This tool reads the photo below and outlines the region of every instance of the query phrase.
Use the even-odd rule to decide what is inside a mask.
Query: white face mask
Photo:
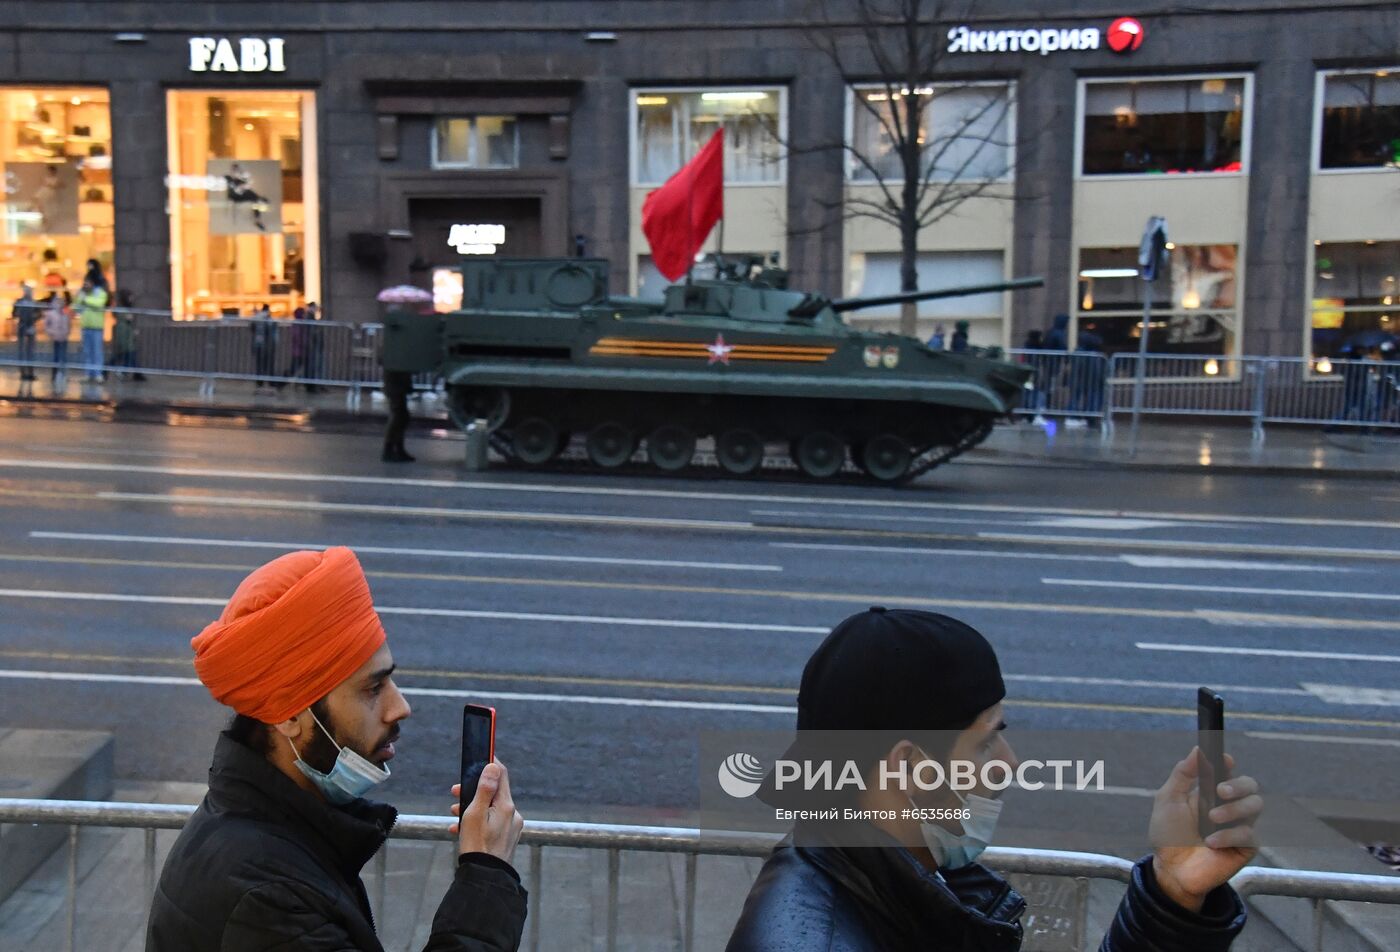
[[[337,748],[339,753],[330,773],[322,773],[302,760],[299,753],[288,738],[296,756],[295,766],[319,789],[329,802],[342,806],[362,797],[374,787],[389,779],[391,773],[387,767],[380,767],[349,748],[336,744],[333,737],[312,711],[312,717],[315,722]]]
[[[998,820],[1004,805],[1001,800],[969,794],[965,797],[954,790],[954,794],[969,812],[969,817],[961,821],[964,833],[958,835],[931,821],[921,821],[920,828],[924,842],[940,868],[954,869],[974,863],[992,841]],[[918,810],[918,806],[911,798],[910,802]]]

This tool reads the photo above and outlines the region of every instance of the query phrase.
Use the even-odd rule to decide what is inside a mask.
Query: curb
[[[1033,466],[1039,468],[1074,470],[1104,470],[1199,474],[1218,474],[1370,480],[1400,480],[1400,468],[1370,469],[1334,467],[1330,468],[1242,463],[1214,463],[1207,465],[1158,461],[1134,461],[1105,458],[1080,460],[1010,453],[1004,451],[978,449],[968,453],[954,464],[1011,467]]]

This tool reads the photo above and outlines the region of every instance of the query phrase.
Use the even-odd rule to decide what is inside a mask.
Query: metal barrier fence
[[[290,386],[345,389],[347,406],[359,409],[363,390],[376,388],[381,378],[379,360],[383,342],[383,325],[310,321],[241,319],[171,320],[168,312],[113,309],[133,321],[134,347],[123,350],[111,341],[104,356],[104,372],[197,380],[199,396],[210,400],[219,381],[237,381],[280,390]],[[1400,361],[1245,357],[1152,354],[1145,357],[1142,415],[1249,419],[1260,439],[1266,423],[1317,424],[1356,428],[1400,428]],[[1034,371],[1017,414],[1099,420],[1108,434],[1116,417],[1132,412],[1138,355],[1013,349],[1006,356]],[[70,341],[65,364],[54,363],[51,342],[40,341],[30,362],[0,356],[0,367],[20,367],[35,371],[81,373],[84,369],[79,351]],[[417,389],[434,389],[438,383],[433,373],[416,375]]]
[[[605,947],[611,952],[617,948],[621,852],[679,853],[685,856],[681,947],[688,952],[694,948],[697,857],[703,855],[763,858],[780,839],[772,834],[720,832],[668,827],[529,821],[521,841],[527,852],[524,880],[535,904],[526,926],[526,949],[538,951],[544,848],[605,849],[608,863]],[[196,808],[188,805],[147,804],[19,799],[0,799],[0,823],[67,825],[66,949],[74,952],[79,908],[77,897],[79,831],[85,827],[137,829],[145,831],[143,879],[146,909],[156,885],[156,831],[181,829]],[[1230,884],[1244,897],[1273,896],[1312,900],[1312,950],[1322,952],[1325,901],[1353,901],[1400,905],[1400,877],[1267,868],[1250,866],[1236,875]],[[1006,873],[1130,882],[1132,863],[1114,856],[1066,851],[991,847],[983,854],[985,864]],[[390,836],[392,840],[451,841],[446,817],[401,814]],[[385,909],[389,843],[376,855],[377,878],[376,909]]]

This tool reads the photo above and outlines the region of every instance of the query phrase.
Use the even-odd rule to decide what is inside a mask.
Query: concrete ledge
[[[16,729],[0,728],[0,798],[107,800],[112,794],[114,777],[114,743],[111,734],[105,732]],[[67,828],[55,826],[10,825],[0,825],[0,897],[2,903],[67,839]]]

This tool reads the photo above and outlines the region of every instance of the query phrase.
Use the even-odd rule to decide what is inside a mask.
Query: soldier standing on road
[[[406,451],[404,441],[409,419],[408,398],[413,389],[412,374],[407,371],[387,369],[383,370],[383,390],[388,406],[389,413],[385,434],[382,456],[383,462],[411,462],[416,459]]]
[[[153,900],[146,940],[146,952],[310,952],[320,950],[383,952],[359,872],[382,847],[398,815],[394,807],[361,799],[390,776],[386,765],[410,708],[391,676],[396,668],[358,559],[349,548],[291,552],[255,570],[236,590],[221,616],[192,641],[196,674],[216,699],[238,713],[216,744],[207,794],[168,854]],[[511,863],[524,821],[514,808],[505,767],[488,763],[456,832],[459,854],[451,882],[433,920],[427,947],[435,952],[501,952],[518,949],[526,914],[526,894]]]

